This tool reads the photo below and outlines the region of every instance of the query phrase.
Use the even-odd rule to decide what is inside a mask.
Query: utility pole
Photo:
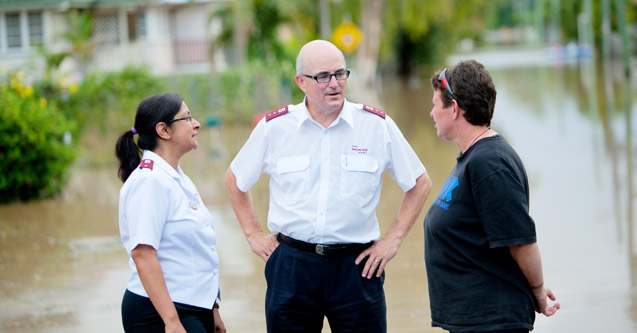
[[[535,0],[534,4],[535,10],[535,24],[537,36],[537,42],[540,44],[544,44],[547,42],[545,26],[545,17],[543,1],[541,0]]]
[[[630,81],[631,71],[630,64],[628,40],[627,36],[626,25],[626,13],[625,0],[615,0],[615,3],[618,27],[622,43],[622,60],[624,68],[624,73],[626,78]]]
[[[609,0],[601,0],[601,16],[602,14],[601,23],[601,28],[602,50],[602,55],[604,60],[610,59],[611,53],[611,38],[610,15],[610,5]]]
[[[580,44],[585,44],[589,46],[593,52],[595,50],[595,46],[593,28],[592,26],[593,22],[593,7],[592,0],[584,0],[584,11],[581,15],[583,14],[584,19],[580,28],[585,31],[578,31],[584,39],[584,43],[580,40]]]
[[[329,5],[329,0],[319,0],[320,27],[321,38],[325,40],[330,40],[332,31],[331,30],[331,17]]]
[[[550,13],[552,25],[551,33],[552,37],[549,40],[549,42],[554,43],[562,43],[561,20],[560,8],[561,8],[561,0],[551,0],[551,15]]]

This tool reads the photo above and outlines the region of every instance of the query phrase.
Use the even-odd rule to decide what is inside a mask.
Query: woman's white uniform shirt
[[[148,297],[144,289],[131,256],[131,251],[139,244],[151,245],[156,251],[172,301],[208,309],[212,308],[219,292],[219,262],[216,250],[216,236],[211,215],[199,196],[197,189],[190,179],[182,172],[180,167],[177,171],[158,155],[150,151],[144,151],[140,167],[136,168],[124,184],[120,192],[119,211],[119,223],[121,238],[129,257],[129,262],[132,272],[127,284],[127,289],[136,294]]]

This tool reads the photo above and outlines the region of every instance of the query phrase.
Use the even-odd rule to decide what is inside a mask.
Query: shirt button
[[[218,273],[218,269],[213,269],[213,273],[216,275]]]

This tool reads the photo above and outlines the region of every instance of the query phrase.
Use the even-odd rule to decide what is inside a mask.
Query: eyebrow
[[[322,71],[318,73],[315,75],[326,74],[332,74],[328,71]],[[341,68],[331,73],[336,73],[341,71],[345,71],[347,69],[343,68]]]

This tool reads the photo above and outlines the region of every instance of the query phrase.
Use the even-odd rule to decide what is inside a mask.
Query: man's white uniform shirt
[[[219,262],[216,250],[216,236],[211,215],[202,201],[194,184],[178,167],[177,171],[158,155],[150,151],[144,151],[142,168],[136,168],[124,184],[120,192],[119,211],[119,222],[121,238],[129,257],[129,265],[132,272],[127,284],[127,289],[136,294],[148,297],[139,278],[135,264],[131,257],[131,250],[140,244],[150,245],[157,250],[157,254],[171,299],[175,302],[211,309],[218,295],[219,285]],[[144,166],[148,159],[153,161],[152,169]]]
[[[346,101],[338,117],[329,127],[325,128],[312,119],[305,104],[288,105],[288,112],[268,121],[264,118],[257,125],[248,139],[231,164],[231,169],[237,180],[237,187],[244,192],[248,191],[263,172],[270,175],[270,197],[267,227],[273,232],[279,232],[296,239],[312,243],[366,243],[379,238],[380,232],[375,210],[380,198],[383,171],[386,170],[405,192],[416,184],[416,179],[425,172],[425,168],[392,119],[388,115],[384,118],[364,110],[362,104],[354,104]]]

